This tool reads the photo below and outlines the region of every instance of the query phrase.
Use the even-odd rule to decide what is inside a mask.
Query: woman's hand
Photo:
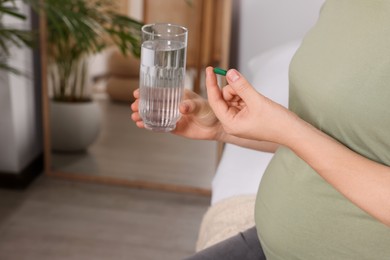
[[[176,128],[172,133],[185,137],[193,139],[212,140],[220,140],[222,135],[223,130],[219,121],[206,100],[190,90],[185,89],[183,101],[180,105],[179,110],[182,115],[180,119],[177,123]],[[138,89],[134,92],[135,102],[131,106],[133,113],[131,117],[138,127],[144,128],[143,122],[139,114],[139,91]]]
[[[243,138],[255,140],[264,140],[283,144],[285,136],[285,129],[295,120],[296,116],[291,112],[283,107],[260,94],[254,89],[240,73],[233,69],[228,71],[226,77],[229,84],[221,89],[217,86],[217,80],[212,68],[208,67],[206,70],[206,83],[209,103],[221,123],[224,130],[228,134]]]

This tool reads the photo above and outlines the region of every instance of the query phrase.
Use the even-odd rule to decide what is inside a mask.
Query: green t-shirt
[[[339,141],[357,153],[384,165],[390,166],[390,0],[328,0],[322,8],[319,20],[315,26],[308,34],[292,60],[290,67],[290,108],[303,119]],[[282,146],[276,153],[262,179],[257,197],[255,217],[260,240],[268,260],[280,259],[287,260],[298,259],[355,260],[359,259],[382,260],[390,260],[390,228],[379,222],[353,204],[318,175],[313,169],[290,150]]]

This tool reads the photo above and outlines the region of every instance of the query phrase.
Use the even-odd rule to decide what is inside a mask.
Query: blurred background
[[[209,65],[224,68],[237,68],[251,81],[257,76],[251,65],[254,59],[281,45],[302,39],[317,19],[322,0],[243,0],[118,0],[114,1],[96,0],[59,1],[47,0],[45,6],[39,6],[39,1],[5,0],[0,5],[0,24],[5,33],[0,34],[1,42],[0,63],[0,259],[182,259],[195,251],[199,231],[203,217],[211,205],[210,201],[216,183],[214,179],[225,145],[212,141],[193,141],[169,134],[154,133],[137,128],[130,118],[133,91],[139,87],[139,29],[145,23],[168,22],[186,26],[189,30],[186,87],[205,97],[204,68]],[[97,27],[85,26],[82,21],[95,21]]]

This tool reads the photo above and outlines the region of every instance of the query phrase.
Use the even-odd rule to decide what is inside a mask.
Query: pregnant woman
[[[365,259],[390,260],[390,44],[390,0],[327,0],[322,8],[318,22],[305,38],[290,64],[289,110],[273,102],[257,92],[238,71],[232,69],[226,74],[228,85],[221,89],[217,85],[216,77],[211,67],[206,69],[206,81],[208,100],[203,99],[193,93],[188,93],[181,106],[182,117],[174,133],[194,139],[209,139],[232,143],[260,150],[277,150],[262,179],[257,196],[255,211],[256,227],[202,251],[187,259],[305,259],[309,260],[318,259]],[[139,127],[144,127],[138,113],[137,101],[131,106],[134,112],[132,117]]]

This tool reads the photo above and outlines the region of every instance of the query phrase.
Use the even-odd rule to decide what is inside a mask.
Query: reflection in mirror
[[[80,71],[86,75],[85,80],[88,84],[94,106],[87,108],[86,112],[78,112],[74,115],[69,116],[72,121],[64,124],[65,117],[52,116],[51,121],[52,144],[51,163],[51,174],[62,177],[83,180],[90,180],[106,183],[138,187],[172,190],[210,195],[210,187],[217,163],[218,151],[219,144],[212,141],[189,140],[172,134],[157,133],[138,128],[130,118],[131,112],[130,105],[133,99],[132,91],[139,87],[139,61],[134,54],[123,56],[117,47],[110,46],[106,48],[99,54],[89,58],[87,63],[80,65]],[[162,15],[167,16],[175,23],[190,27],[189,43],[193,42],[189,49],[187,67],[186,87],[202,93],[199,82],[206,65],[217,65],[227,67],[227,47],[215,46],[216,40],[212,30],[202,30],[203,22],[208,21],[213,25],[222,23],[213,23],[211,13],[212,8],[221,10],[219,6],[223,1],[212,2],[201,0],[192,1],[189,6],[188,1],[160,0],[149,1],[133,1],[131,6],[127,1],[122,1],[121,5],[118,10],[141,10],[145,23],[160,21]],[[64,149],[55,148],[54,130],[63,129],[68,126],[72,129],[80,128],[81,134],[73,138],[66,138],[61,133],[59,142],[66,146],[72,146],[75,140],[85,136],[88,132],[92,132],[92,137],[84,141],[86,148]],[[176,8],[182,8],[183,13],[191,14],[179,18],[184,21],[173,21],[169,11],[165,13],[162,7],[166,7],[170,10],[169,4],[174,4]],[[51,101],[50,112],[56,109]],[[134,8],[136,2],[144,8]],[[84,64],[88,68],[88,72],[83,68]],[[223,33],[227,31],[218,30]]]
[[[82,174],[94,177],[103,177],[119,179],[130,181],[144,181],[189,186],[209,189],[211,181],[216,165],[217,147],[215,142],[190,140],[169,134],[151,132],[143,129],[138,129],[130,118],[131,111],[129,106],[130,102],[114,100],[105,92],[101,90],[95,90],[94,99],[99,107],[101,120],[99,137],[83,152],[53,152],[52,157],[52,164],[53,170],[70,174]]]

